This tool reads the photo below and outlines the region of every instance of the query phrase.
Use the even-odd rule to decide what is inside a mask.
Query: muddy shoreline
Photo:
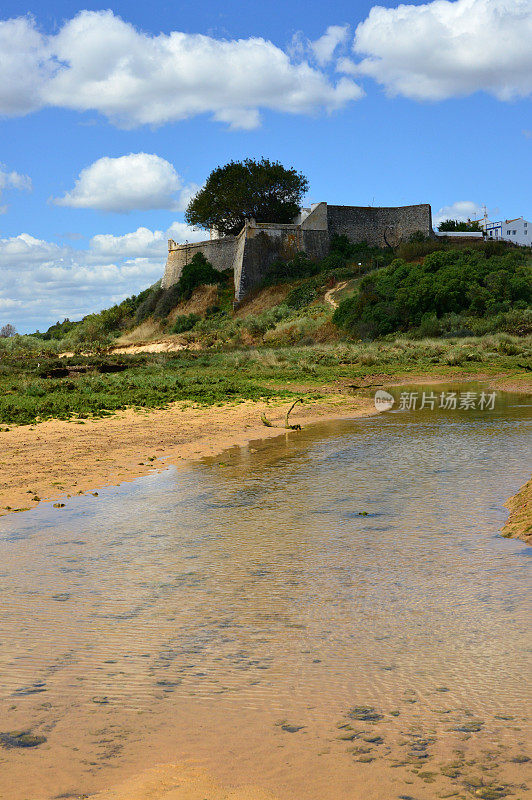
[[[3,476],[0,485],[0,516],[37,507],[40,502],[59,501],[66,504],[69,498],[79,494],[96,493],[105,486],[116,485],[173,465],[182,465],[192,460],[215,455],[233,446],[241,446],[252,440],[269,438],[289,433],[284,427],[284,417],[291,403],[245,403],[206,408],[185,408],[177,404],[161,410],[138,411],[128,410],[106,418],[67,421],[51,420],[29,426],[14,427],[1,433],[0,470]],[[290,418],[291,423],[306,424],[331,419],[360,417],[377,413],[371,397],[359,398],[332,398],[326,402],[298,405]],[[266,427],[260,420],[263,411],[275,427]]]
[[[67,503],[72,496],[90,493],[97,499],[99,490],[106,486],[119,484],[165,468],[170,465],[182,465],[199,458],[216,455],[232,446],[242,446],[253,440],[270,438],[291,432],[284,430],[284,417],[290,404],[285,401],[269,402],[250,402],[205,408],[189,407],[178,404],[159,410],[127,410],[102,419],[69,420],[51,420],[28,426],[13,427],[0,433],[0,516],[36,508],[40,502]],[[322,401],[309,401],[295,407],[290,422],[304,424],[343,418],[358,418],[377,413],[373,399],[374,387],[449,382],[449,377],[439,379],[433,376],[410,376],[401,380],[386,381],[382,375],[367,379],[368,386],[355,396],[342,393],[342,387],[323,387],[331,392]],[[518,538],[532,544],[532,485],[530,481],[505,504],[511,513],[501,533],[506,537]],[[532,384],[502,377],[486,381],[492,389],[532,394]],[[483,375],[456,376],[455,380],[482,380]],[[263,411],[275,427],[267,427],[260,422]]]
[[[517,494],[507,500],[505,506],[510,512],[509,516],[501,532],[505,538],[519,538],[528,544],[532,546],[532,479],[522,486]]]

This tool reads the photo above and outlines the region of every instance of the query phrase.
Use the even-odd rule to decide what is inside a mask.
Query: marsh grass
[[[372,342],[344,342],[225,350],[221,349],[198,352],[184,351],[171,354],[145,354],[134,356],[56,358],[54,348],[17,351],[15,341],[0,349],[0,424],[29,424],[51,418],[101,417],[124,408],[144,409],[165,407],[175,402],[205,406],[234,402],[280,399],[299,396],[304,389],[307,398],[324,397],[353,379],[368,377],[377,373],[392,376],[425,375],[440,375],[451,378],[465,373],[527,375],[532,361],[532,337],[513,337],[507,334],[497,334],[480,338],[454,339],[414,339],[401,338]],[[57,364],[72,370],[72,374],[59,378],[44,377]],[[123,362],[127,367],[120,372],[101,372],[117,362]]]

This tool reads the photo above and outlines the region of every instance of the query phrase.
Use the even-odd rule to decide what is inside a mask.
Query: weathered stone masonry
[[[247,221],[239,236],[224,237],[191,244],[179,245],[170,239],[167,264],[161,286],[166,289],[178,280],[183,268],[197,252],[202,252],[215,269],[222,271],[232,268],[234,275],[235,301],[239,302],[254,288],[262,282],[271,264],[278,259],[288,260],[302,250],[311,260],[319,260],[328,254],[330,247],[330,238],[337,234],[345,234],[352,243],[364,241],[373,246],[394,246],[417,231],[432,236],[431,208],[429,204],[385,208],[342,206],[330,206],[323,202],[302,210],[293,224],[257,223],[253,220]]]
[[[162,282],[162,287],[167,288],[177,282],[185,265],[190,262],[195,253],[200,252],[211,262],[214,268],[220,271],[227,269],[232,265],[235,248],[236,237],[225,237],[220,239],[215,239],[204,242],[178,245],[171,239],[168,243],[168,256],[164,276]]]
[[[330,236],[337,234],[344,234],[353,242],[365,241],[372,246],[384,247],[389,246],[394,247],[414,233],[421,232],[427,235],[432,235],[432,225],[431,208],[429,204],[398,207],[375,207],[327,206],[328,229]]]

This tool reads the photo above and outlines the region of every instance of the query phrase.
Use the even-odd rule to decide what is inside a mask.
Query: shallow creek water
[[[280,798],[303,800],[462,797],[530,797],[527,781],[528,630],[527,581],[530,547],[497,535],[507,515],[501,504],[524,483],[530,472],[530,404],[523,396],[498,394],[494,411],[398,411],[369,418],[322,424],[227,452],[181,471],[173,468],[91,496],[68,499],[63,510],[50,506],[0,519],[0,734],[28,731],[47,740],[35,748],[14,747],[0,737],[0,800],[43,800],[84,797],[153,765],[192,759],[224,786],[254,785]]]

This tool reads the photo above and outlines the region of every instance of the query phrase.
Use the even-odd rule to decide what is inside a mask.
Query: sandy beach
[[[96,492],[104,486],[118,484],[166,467],[170,464],[182,464],[192,459],[215,455],[232,446],[240,446],[254,439],[275,437],[285,433],[284,418],[291,403],[278,404],[252,403],[205,408],[183,408],[179,403],[162,410],[137,411],[129,410],[98,420],[68,421],[52,420],[29,426],[14,427],[1,433],[2,450],[0,460],[2,479],[0,486],[0,515],[34,508],[42,501],[68,502],[68,497],[81,493]],[[308,424],[326,419],[364,416],[377,413],[372,398],[350,398],[338,397],[322,403],[297,404],[290,418],[290,424]],[[267,427],[260,421],[263,411],[275,427]]]
[[[72,495],[91,493],[97,498],[101,487],[119,484],[173,465],[184,465],[187,461],[216,455],[231,446],[241,446],[252,440],[275,437],[287,433],[284,424],[289,401],[269,402],[248,402],[203,408],[175,404],[160,410],[125,410],[101,419],[71,420],[51,420],[28,426],[16,426],[0,431],[1,452],[0,457],[0,516],[34,508],[42,501],[66,504]],[[306,425],[325,420],[361,417],[377,413],[373,399],[374,388],[364,390],[362,396],[348,396],[336,385],[325,400],[297,404],[290,418],[290,423]],[[502,535],[521,538],[528,543],[532,542],[532,490],[530,480],[507,504],[510,514]],[[524,381],[516,382],[502,376],[488,379],[491,389],[532,393],[532,384]],[[401,381],[369,383],[373,387],[383,385],[391,386],[439,382],[436,377],[412,376]],[[263,412],[275,427],[266,427],[260,419]],[[460,380],[482,380],[482,376],[461,376]]]

